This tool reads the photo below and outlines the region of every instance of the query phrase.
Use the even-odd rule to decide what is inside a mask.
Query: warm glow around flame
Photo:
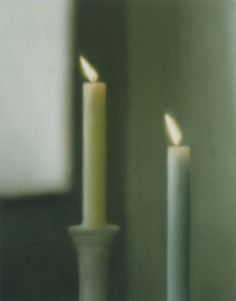
[[[91,82],[96,82],[98,79],[98,74],[97,72],[91,64],[82,56],[80,56],[80,62],[82,70],[83,73],[86,78],[87,79]]]
[[[170,115],[166,114],[165,115],[165,121],[167,132],[169,137],[173,143],[176,146],[180,144],[182,138],[182,134],[180,129],[176,122]]]

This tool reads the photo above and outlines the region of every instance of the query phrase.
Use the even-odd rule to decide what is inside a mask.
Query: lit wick
[[[180,128],[176,122],[169,114],[165,114],[164,119],[165,117],[165,120],[166,130],[169,138],[175,146],[179,145],[182,139],[182,134]]]
[[[86,79],[90,81],[91,82],[96,82],[98,79],[98,74],[94,67],[82,56],[79,57],[81,58],[79,58],[81,66],[82,72]]]

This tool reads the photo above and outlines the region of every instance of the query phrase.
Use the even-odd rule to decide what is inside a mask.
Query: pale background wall
[[[71,188],[71,124],[68,113],[71,109],[71,80],[72,26],[74,1],[56,0],[50,0],[50,6],[46,0],[36,1],[23,0],[19,1],[7,1],[3,0],[0,4],[0,38],[1,44],[0,67],[0,93],[1,97],[0,116],[0,163],[1,167],[0,176],[0,196],[16,196],[35,193],[66,191]]]

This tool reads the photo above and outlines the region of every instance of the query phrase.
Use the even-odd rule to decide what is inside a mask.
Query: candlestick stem
[[[81,225],[78,225],[69,227],[69,232],[71,235],[76,247],[78,257],[79,277],[79,301],[107,301],[107,282],[108,262],[111,249],[111,244],[114,238],[116,233],[119,231],[119,227],[115,225],[106,225],[102,227],[93,228],[89,228],[85,226]]]

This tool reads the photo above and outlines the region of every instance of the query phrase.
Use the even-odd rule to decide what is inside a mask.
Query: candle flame
[[[91,82],[96,82],[98,79],[98,74],[94,67],[82,56],[80,56],[80,62],[82,70],[83,73],[86,78],[87,79]]]
[[[165,122],[168,135],[170,139],[173,143],[176,146],[180,144],[182,138],[182,134],[180,129],[177,123],[176,122],[170,115],[166,114],[165,115]]]

